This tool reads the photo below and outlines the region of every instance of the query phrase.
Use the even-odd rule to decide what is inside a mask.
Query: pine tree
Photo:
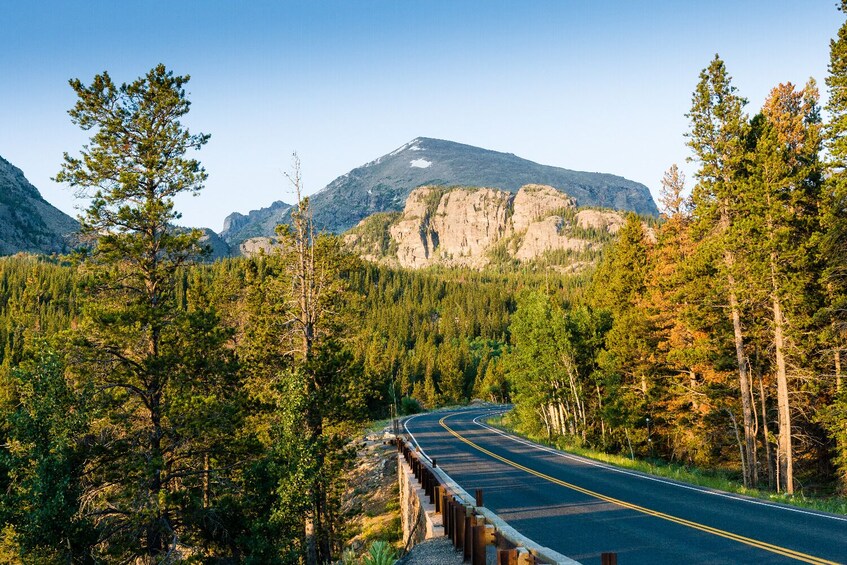
[[[748,129],[747,118],[743,111],[747,101],[737,94],[722,60],[716,55],[710,65],[701,72],[699,81],[692,98],[692,108],[688,115],[691,122],[688,145],[692,148],[695,160],[699,162],[698,181],[693,192],[693,214],[696,227],[704,244],[715,249],[721,258],[720,273],[725,293],[727,310],[732,323],[742,409],[744,437],[741,461],[745,486],[756,485],[756,448],[753,404],[739,297],[740,287],[738,278],[743,266],[739,264],[738,240],[735,233],[739,216],[740,183],[745,173],[746,143]]]
[[[290,286],[282,296],[288,318],[281,336],[294,361],[292,368],[301,380],[303,387],[303,427],[310,465],[314,472],[308,476],[306,489],[311,501],[304,525],[306,562],[315,565],[331,560],[333,552],[334,513],[332,509],[332,489],[336,487],[344,437],[334,434],[328,425],[334,420],[360,418],[364,416],[361,410],[349,410],[350,405],[361,395],[351,393],[360,382],[352,369],[352,357],[343,345],[343,338],[355,314],[357,300],[350,290],[349,273],[358,267],[358,263],[350,254],[343,251],[338,237],[315,234],[308,199],[302,195],[302,181],[299,157],[294,153],[292,172],[287,176],[295,193],[297,203],[292,213],[292,225],[280,225],[277,230],[281,244],[280,259],[284,274],[283,281]]]
[[[844,352],[847,347],[847,21],[838,30],[837,37],[830,42],[830,54],[829,73],[826,80],[830,95],[826,108],[830,116],[825,128],[825,143],[828,153],[828,178],[824,193],[822,221],[825,232],[822,248],[827,261],[824,277],[829,304],[824,313],[830,320],[831,334],[830,339],[832,355],[833,391],[833,404],[822,417],[825,424],[835,442],[835,460],[840,472],[842,490],[847,490],[847,425],[844,416],[847,412],[847,388],[843,381]],[[839,8],[842,13],[847,14],[847,0],[841,0]]]
[[[802,91],[787,83],[774,88],[765,103],[753,156],[753,172],[745,190],[745,202],[748,212],[745,222],[745,239],[748,243],[752,286],[760,288],[770,307],[771,350],[776,371],[779,436],[777,456],[779,485],[786,493],[794,493],[790,377],[810,351],[810,345],[803,343],[804,330],[809,330],[812,316],[819,306],[815,290],[818,270],[815,260],[817,252],[814,246],[818,240],[818,207],[822,174],[818,157],[821,147],[821,122],[817,102],[819,93],[811,80]]]
[[[663,393],[656,398],[655,421],[664,423],[671,457],[706,463],[706,440],[705,417],[709,410],[703,391],[710,364],[707,354],[709,350],[705,333],[696,330],[687,320],[697,316],[691,312],[693,299],[686,269],[693,252],[690,230],[691,222],[690,199],[685,196],[685,176],[674,163],[664,175],[659,201],[665,221],[658,227],[656,244],[652,247],[647,286],[647,298],[644,305],[656,332],[656,361],[665,383]],[[702,287],[699,279],[695,284]]]
[[[644,310],[649,272],[647,236],[640,220],[635,214],[630,213],[606,259],[599,265],[594,284],[594,299],[597,306],[611,312],[613,323],[605,338],[604,347],[598,358],[598,363],[605,376],[606,411],[613,426],[628,435],[633,428],[640,428],[651,415],[653,398],[655,394],[655,328]]]
[[[190,509],[182,502],[195,484],[189,479],[204,474],[194,456],[208,430],[186,419],[179,409],[182,392],[190,396],[203,388],[218,389],[208,381],[217,377],[190,361],[184,347],[197,343],[196,337],[208,330],[195,326],[175,300],[178,272],[200,252],[198,231],[175,231],[174,198],[183,193],[195,194],[202,189],[207,174],[197,160],[185,157],[189,151],[202,148],[210,136],[190,133],[180,120],[191,108],[184,88],[190,77],[176,76],[161,64],[133,82],[116,86],[107,72],[96,76],[89,86],[76,79],[69,81],[78,98],[69,113],[73,122],[93,134],[78,158],[65,154],[63,167],[56,179],[89,195],[92,202],[81,219],[82,231],[91,246],[82,266],[93,275],[84,320],[76,336],[75,365],[70,368],[95,387],[102,418],[94,424],[99,430],[97,447],[91,450],[91,472],[81,511],[92,518],[101,533],[101,552],[122,559],[143,558],[149,563],[167,558],[191,535]],[[216,355],[221,339],[204,340],[211,348],[194,358],[201,363]]]

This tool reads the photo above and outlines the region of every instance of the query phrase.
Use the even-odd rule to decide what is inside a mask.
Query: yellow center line
[[[654,510],[601,494],[561,480],[527,467],[490,451],[462,436],[447,425],[444,421],[450,416],[444,416],[439,422],[441,426],[458,439],[477,450],[512,467],[553,483],[598,499],[642,513],[735,541],[800,561],[820,565],[839,565],[838,563],[750,538]]]

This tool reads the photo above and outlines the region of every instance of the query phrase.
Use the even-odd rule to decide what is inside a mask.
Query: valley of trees
[[[201,191],[207,174],[192,154],[209,140],[206,134],[191,134],[179,119],[189,111],[184,78],[159,66],[131,83],[116,85],[106,72],[87,84],[70,81],[78,99],[70,118],[92,137],[77,158],[67,153],[57,178],[92,197],[81,222],[84,245],[68,257],[13,256],[0,261],[0,561],[12,563],[323,563],[341,555],[344,520],[339,499],[354,452],[350,443],[366,421],[477,398],[516,404],[510,421],[518,430],[568,444],[731,472],[746,486],[823,496],[847,489],[847,388],[843,376],[847,343],[847,23],[833,42],[825,120],[816,85],[779,84],[752,117],[718,56],[703,70],[692,97],[688,141],[697,170],[690,196],[679,168],[673,165],[662,180],[662,219],[657,223],[631,214],[594,269],[566,276],[541,260],[529,266],[497,264],[483,272],[435,268],[416,272],[367,264],[347,251],[338,237],[314,232],[296,155],[288,179],[298,198],[291,224],[278,227],[279,248],[266,255],[204,263],[199,231],[174,230],[174,196]]]

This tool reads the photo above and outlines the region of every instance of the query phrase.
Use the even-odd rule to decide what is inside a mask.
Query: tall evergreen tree
[[[685,196],[685,176],[674,163],[663,176],[659,202],[665,220],[657,229],[657,240],[652,249],[651,270],[648,276],[646,305],[656,333],[656,350],[657,364],[666,384],[663,394],[656,399],[656,421],[665,425],[671,457],[704,462],[705,418],[708,408],[703,401],[703,387],[709,363],[704,332],[695,330],[689,322],[693,302],[686,274],[686,265],[693,251],[690,233],[690,199]]]
[[[292,376],[301,382],[302,406],[302,430],[307,453],[304,461],[312,471],[306,477],[305,488],[310,502],[304,521],[306,563],[317,565],[331,560],[334,552],[334,531],[337,527],[337,513],[333,511],[333,494],[344,458],[343,449],[345,438],[334,426],[364,417],[364,394],[359,374],[344,339],[357,308],[358,300],[350,285],[350,273],[359,265],[353,256],[343,251],[338,237],[315,234],[308,198],[302,195],[302,181],[299,158],[294,154],[292,172],[287,175],[295,194],[297,203],[292,214],[292,225],[280,225],[277,230],[281,244],[278,257],[283,276],[281,281],[287,286],[280,297],[286,317],[280,338],[292,361]]]
[[[593,290],[595,303],[612,313],[612,327],[605,336],[605,346],[597,361],[605,374],[607,403],[606,410],[616,428],[623,429],[628,439],[634,428],[642,428],[651,414],[651,402],[654,392],[655,348],[655,333],[652,321],[643,311],[647,288],[647,278],[650,268],[648,261],[648,240],[640,219],[630,212],[607,258],[598,266]],[[643,438],[646,445],[648,438],[646,433]]]
[[[815,262],[818,255],[815,248],[818,237],[820,191],[822,172],[818,156],[821,148],[821,121],[817,102],[819,92],[811,80],[804,89],[797,91],[790,82],[774,88],[765,103],[752,158],[752,171],[744,196],[748,213],[745,222],[745,239],[749,246],[750,281],[753,287],[759,287],[769,306],[769,327],[773,360],[776,375],[779,436],[777,456],[779,488],[793,494],[794,484],[793,472],[791,372],[796,383],[800,366],[808,359],[811,346],[803,336],[810,330],[812,316],[820,306],[815,287],[819,270]]]
[[[117,86],[107,72],[94,77],[90,85],[70,80],[78,101],[69,113],[73,122],[93,134],[78,158],[67,154],[57,178],[92,198],[80,222],[91,246],[82,266],[94,277],[83,323],[76,334],[75,364],[70,368],[95,387],[101,418],[92,424],[97,430],[82,509],[99,528],[101,552],[115,559],[141,559],[151,563],[174,558],[181,544],[191,541],[194,494],[202,487],[193,479],[209,475],[197,456],[210,446],[203,438],[222,419],[210,417],[230,395],[226,376],[210,361],[221,355],[222,337],[205,326],[205,320],[189,316],[175,300],[178,271],[200,252],[198,231],[175,231],[174,197],[200,192],[207,175],[198,161],[185,155],[202,147],[210,136],[190,133],[181,121],[191,107],[184,88],[190,77],[176,76],[161,64],[134,81]],[[186,403],[194,403],[194,419],[186,419]],[[184,348],[197,346],[204,350],[194,356]],[[200,402],[198,395],[212,397]]]
[[[847,348],[847,21],[839,29],[836,38],[831,40],[829,70],[826,83],[829,88],[829,99],[826,108],[829,115],[825,130],[825,143],[828,153],[828,179],[825,187],[822,216],[825,233],[823,240],[823,251],[827,262],[824,280],[827,291],[829,304],[825,312],[830,321],[832,362],[828,364],[833,375],[834,403],[823,416],[825,425],[835,440],[836,452],[835,460],[840,472],[842,489],[847,491],[847,420],[847,387],[844,383],[844,353]],[[847,0],[841,0],[839,8],[842,13],[847,14]]]
[[[723,61],[716,55],[708,67],[701,72],[699,81],[692,98],[692,106],[688,116],[691,121],[688,144],[694,152],[694,158],[699,164],[697,175],[698,181],[693,191],[693,214],[696,228],[706,247],[710,247],[721,256],[720,272],[727,309],[732,322],[743,421],[744,439],[741,461],[745,486],[756,485],[756,433],[753,415],[753,403],[742,319],[742,306],[739,300],[740,287],[738,279],[741,269],[738,245],[740,241],[736,236],[739,215],[740,184],[745,173],[746,143],[748,129],[747,118],[743,111],[747,101],[738,95]]]

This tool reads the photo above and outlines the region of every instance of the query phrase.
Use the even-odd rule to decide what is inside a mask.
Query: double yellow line
[[[440,425],[459,440],[479,451],[514,468],[518,469],[553,483],[604,501],[648,515],[652,516],[741,543],[803,562],[819,565],[839,565],[838,563],[736,534],[657,511],[601,494],[561,480],[532,469],[492,452],[465,438],[448,426],[444,421],[450,416],[445,416],[439,421]]]

